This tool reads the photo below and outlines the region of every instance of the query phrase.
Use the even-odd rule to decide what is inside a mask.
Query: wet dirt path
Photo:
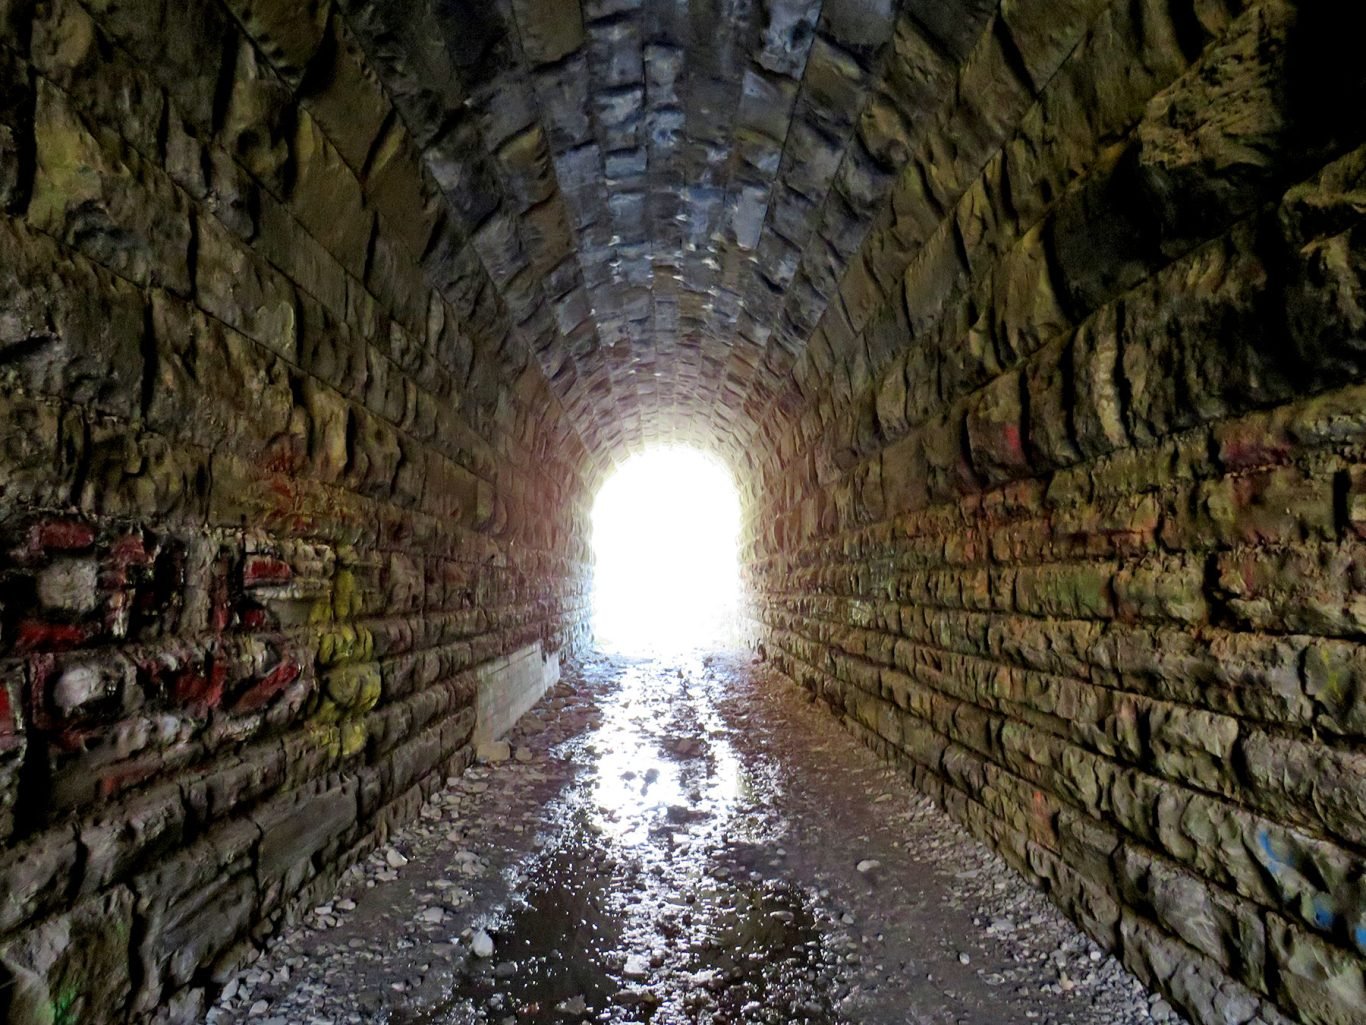
[[[714,1025],[934,1023],[948,1025],[1116,1025],[1177,1019],[992,855],[922,799],[799,692],[735,652],[652,659],[597,656],[566,672],[564,682],[513,730],[511,756],[455,777],[423,810],[419,820],[346,875],[336,898],[312,911],[233,981],[207,1021],[315,1025],[599,1022]]]

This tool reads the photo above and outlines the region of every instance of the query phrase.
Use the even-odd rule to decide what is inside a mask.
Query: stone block
[[[17,54],[7,48],[0,50],[0,211],[18,211],[26,202],[31,185],[33,157],[32,121],[33,91],[27,71]]]
[[[179,787],[173,785],[161,788],[105,810],[77,827],[85,853],[81,889],[83,893],[92,894],[115,882],[125,880],[128,875],[150,860],[169,854],[183,843],[186,812]]]
[[[1329,541],[1336,538],[1337,530],[1333,480],[1322,477],[1313,477],[1295,467],[1278,467],[1235,477],[1228,477],[1200,488],[1195,499],[1202,515],[1198,534],[1201,538],[1229,544],[1292,544],[1309,541]],[[1182,532],[1179,521],[1164,530],[1164,541],[1170,545],[1196,543],[1195,538]]]
[[[215,830],[199,842],[137,877],[131,885],[137,896],[136,911],[146,926],[136,950],[140,985],[133,1002],[134,1009],[146,1015],[189,982],[243,935],[259,910],[259,892],[251,871],[253,854],[260,835],[251,823],[235,822]]]
[[[932,137],[942,131],[948,138],[934,140],[937,148],[948,159],[943,162],[943,188],[961,190],[977,176],[989,157],[1001,146],[1018,120],[1034,99],[1033,85],[1019,77],[1022,70],[1008,52],[1004,32],[983,30],[964,59],[957,90],[958,102],[953,116],[932,130]]]
[[[887,516],[895,516],[922,508],[928,502],[927,478],[922,460],[921,440],[918,435],[913,435],[881,451],[881,474],[884,506]]]
[[[1362,298],[1363,242],[1361,219],[1361,196],[1366,187],[1366,149],[1356,149],[1286,193],[1277,212],[1287,266],[1284,294],[1287,327],[1305,385],[1335,387],[1347,380],[1359,380],[1363,372],[1362,353],[1366,316]]]
[[[341,155],[347,165],[358,172],[362,169],[386,119],[392,109],[375,72],[342,19],[334,17],[329,24],[325,41],[316,57],[312,71],[299,90],[300,100]]]
[[[428,306],[428,287],[414,258],[395,242],[381,234],[374,239],[365,283],[384,309],[400,324],[415,336],[420,334],[424,324]]]
[[[1195,1019],[1222,1022],[1248,1021],[1255,1018],[1261,1003],[1255,994],[1227,976],[1219,965],[1163,931],[1148,920],[1126,911],[1121,922],[1121,944],[1123,963],[1148,985],[1160,989],[1176,1007]]]
[[[1045,0],[1005,0],[1001,7],[1001,17],[1021,60],[1024,64],[1035,92],[1041,91],[1050,81],[1064,60],[1069,57],[1092,22],[1106,7],[1104,0],[1069,0],[1062,4],[1050,3]]]
[[[298,319],[294,288],[284,277],[236,241],[227,229],[210,217],[197,220],[196,299],[204,310],[288,361],[296,363]]]
[[[268,349],[176,299],[159,294],[154,296],[151,319],[156,354],[155,369],[144,414],[149,425],[160,432],[190,441],[207,448],[225,444],[249,458],[262,458],[269,466],[292,470],[302,462],[291,436],[293,398],[285,365]],[[197,415],[187,421],[182,412],[188,406],[195,407]]]
[[[1072,355],[1071,339],[1061,338],[1033,356],[1024,371],[1026,400],[1029,411],[1029,431],[1026,438],[1027,460],[1039,470],[1058,469],[1079,461],[1082,455],[1072,437],[1071,425]]]
[[[136,289],[78,256],[68,260],[50,240],[15,226],[3,225],[0,234],[7,258],[0,272],[0,379],[34,396],[50,396],[122,417],[134,417],[138,411],[139,381],[143,371],[144,303]],[[55,431],[48,434],[55,443]]]
[[[1074,337],[1071,350],[1072,393],[1073,399],[1072,423],[1077,446],[1081,453],[1088,456],[1098,456],[1130,444],[1125,427],[1117,316],[1113,308],[1106,308],[1081,326]]]
[[[0,943],[0,963],[12,985],[7,995],[7,1020],[26,1025],[57,1021],[117,1021],[128,1006],[131,995],[130,948],[133,926],[133,896],[126,888],[119,888],[98,897],[91,897],[54,916],[11,937]]]
[[[70,501],[78,469],[83,459],[84,425],[78,412],[63,409],[57,402],[11,395],[0,395],[0,417],[13,428],[0,435],[0,501],[21,505],[60,507]]]
[[[1279,820],[1293,823],[1341,837],[1351,844],[1359,844],[1366,831],[1366,758],[1354,752],[1337,750],[1296,739],[1275,737],[1261,731],[1248,730],[1240,743],[1240,753],[1255,797],[1254,802]]]
[[[289,199],[290,209],[312,236],[356,278],[363,278],[373,227],[373,215],[366,206],[360,184],[337,150],[327,139],[318,123],[305,111],[300,111],[296,120],[292,149],[295,162],[295,172]]]
[[[145,70],[137,67],[121,55],[113,56],[109,39],[86,10],[72,0],[60,0],[42,6],[33,22],[29,53],[34,68],[63,92],[93,122],[113,128],[142,158],[155,163],[161,148],[157,133],[166,115],[166,101],[161,87]]]
[[[1028,614],[1058,617],[1108,619],[1114,615],[1113,577],[1115,568],[1110,563],[1098,562],[1021,567],[1014,577],[1014,608]]]
[[[1356,594],[1366,568],[1366,555],[1353,544],[1336,546],[1312,545],[1222,553],[1215,558],[1220,600],[1238,621],[1258,630],[1288,630],[1332,637],[1366,637],[1366,611]]]
[[[1269,272],[1258,253],[1254,232],[1245,225],[1166,268],[1126,297],[1121,337],[1122,369],[1128,393],[1127,425],[1135,440],[1149,442],[1194,425],[1286,399],[1291,391],[1281,345],[1269,328],[1275,315],[1267,306]]]
[[[249,805],[280,787],[284,778],[284,750],[278,741],[263,740],[245,748],[241,756],[219,760],[185,782],[186,803],[198,820],[207,823],[225,819],[238,809]]]
[[[1295,1009],[1297,1017],[1308,1025],[1352,1025],[1359,1017],[1360,1009],[1366,1005],[1366,976],[1362,971],[1360,957],[1335,947],[1275,916],[1268,916],[1268,935],[1270,959],[1273,968],[1274,990],[1278,1003]]]
[[[1027,475],[1029,465],[1025,447],[1026,428],[1022,401],[1023,377],[1018,371],[1003,375],[969,401],[966,419],[966,432],[974,470],[979,478],[989,486]]]
[[[95,517],[155,518],[165,522],[202,524],[208,501],[208,453],[152,433],[130,434],[120,426],[105,424],[92,429],[82,485],[76,504],[85,514]]]
[[[298,87],[313,58],[323,43],[331,5],[330,0],[306,0],[300,4],[281,0],[228,0],[226,5],[255,45],[259,47],[275,71],[293,88]]]
[[[0,928],[11,932],[24,923],[34,920],[57,905],[62,895],[70,891],[76,874],[78,850],[75,831],[69,828],[55,828],[19,842],[8,844],[0,861],[0,891],[5,897],[0,903]]]
[[[252,821],[260,828],[261,840],[257,865],[257,874],[263,889],[285,878],[353,829],[357,819],[356,783],[350,782],[330,787],[323,783],[311,785],[282,795],[252,815]]]
[[[1316,708],[1315,721],[1323,728],[1356,735],[1366,735],[1366,651],[1356,644],[1317,639],[1305,649],[1302,668],[1305,692]]]
[[[1122,567],[1113,579],[1117,614],[1126,621],[1150,619],[1181,622],[1195,625],[1208,621],[1208,607],[1204,593],[1206,569],[1205,559],[1160,556]]]
[[[29,223],[139,285],[163,286],[184,295],[190,291],[189,267],[191,235],[189,207],[184,195],[158,170],[107,130],[88,126],[56,87],[44,81],[38,85],[34,127],[36,169],[28,210]]]
[[[204,130],[213,122],[214,101],[233,31],[227,13],[213,0],[97,0],[86,6],[101,30],[131,53],[137,64],[158,79],[183,117]]]
[[[1287,108],[1285,87],[1292,76],[1287,63],[1296,16],[1295,6],[1283,0],[1269,0],[1249,7],[1182,77],[1151,100],[1138,130],[1137,180],[1161,232],[1164,248],[1174,255],[1194,242],[1211,237],[1267,200],[1291,156],[1293,113]]]
[[[1232,765],[1233,754],[1240,730],[1238,721],[1230,717],[1165,703],[1153,703],[1146,706],[1144,715],[1148,742],[1148,755],[1159,772],[1184,784],[1193,783],[1212,792],[1231,793],[1236,787],[1236,776]]]
[[[1035,227],[1025,234],[1013,248],[1002,256],[992,276],[992,325],[999,361],[1004,366],[1013,366],[1067,333],[1074,324],[1063,309],[1056,292],[1043,228]]]
[[[1081,321],[1128,290],[1162,264],[1155,224],[1135,200],[1138,190],[1135,181],[1135,161],[1131,152],[1117,145],[1101,154],[1084,179],[1067,191],[1051,212],[1043,230],[1043,241],[1050,255],[1066,313],[1075,320]]]
[[[291,136],[295,119],[294,99],[291,88],[267,66],[251,42],[243,40],[238,51],[231,89],[227,100],[218,142],[241,166],[277,198],[284,196],[292,174]]]
[[[416,265],[426,251],[440,213],[439,193],[424,170],[420,154],[407,132],[392,124],[369,154],[365,184],[366,196],[382,218],[382,230],[396,240],[408,263]],[[425,298],[416,316],[425,316],[427,304]],[[404,322],[410,319],[405,310]]]

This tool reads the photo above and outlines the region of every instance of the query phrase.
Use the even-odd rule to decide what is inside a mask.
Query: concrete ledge
[[[480,666],[476,671],[477,681],[475,743],[498,739],[560,679],[560,666],[558,653],[546,657],[539,642]]]

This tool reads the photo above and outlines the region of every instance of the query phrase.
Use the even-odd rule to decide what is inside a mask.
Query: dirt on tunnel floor
[[[1179,1019],[998,859],[922,798],[799,691],[737,652],[648,658],[596,656],[566,670],[563,681],[513,730],[508,758],[474,766],[427,802],[419,819],[343,876],[337,895],[274,940],[256,961],[228,983],[208,1022],[278,1025],[606,1022],[1011,1025],[1114,1025]]]

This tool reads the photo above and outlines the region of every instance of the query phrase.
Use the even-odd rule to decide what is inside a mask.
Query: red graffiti
[[[62,520],[53,520],[35,524],[30,530],[29,547],[35,551],[71,551],[89,548],[95,542],[95,531],[90,525],[76,521]]]
[[[216,632],[220,633],[226,630],[233,616],[230,604],[228,576],[228,565],[225,559],[220,559],[215,563],[210,584],[210,626]]]
[[[1234,434],[1225,439],[1220,449],[1220,457],[1226,468],[1231,470],[1246,469],[1284,463],[1292,450],[1290,444],[1286,440],[1250,432],[1242,435]]]
[[[1032,806],[1031,813],[1033,821],[1033,833],[1036,840],[1056,850],[1057,842],[1052,805],[1047,795],[1040,790],[1035,790],[1032,795]]]
[[[245,713],[255,711],[263,707],[298,678],[302,672],[300,666],[291,659],[285,659],[243,693],[235,702],[232,709],[236,713]]]
[[[287,582],[292,579],[293,574],[292,567],[286,562],[275,557],[260,555],[249,555],[244,563],[243,572],[243,582],[245,586]]]
[[[242,609],[239,613],[239,619],[241,626],[249,630],[256,630],[263,629],[268,625],[269,619],[267,611],[262,607],[253,605]]]
[[[19,653],[70,650],[88,641],[93,635],[93,628],[87,625],[55,623],[50,623],[28,618],[18,624],[15,635],[14,650]]]
[[[112,798],[128,788],[136,785],[154,776],[159,769],[155,762],[139,764],[127,764],[102,776],[98,784],[98,790],[101,797]]]
[[[151,561],[151,557],[140,534],[134,533],[119,538],[110,549],[110,559],[117,565],[124,567],[132,565],[146,565]]]
[[[220,663],[215,663],[206,674],[195,670],[186,670],[178,674],[171,687],[171,696],[177,704],[188,708],[206,711],[217,707],[222,701],[226,668]]]
[[[1024,453],[1020,429],[1017,424],[1008,424],[1003,427],[1003,436],[1005,443],[1011,454],[1022,458]]]
[[[18,745],[20,729],[18,719],[18,711],[13,704],[8,686],[0,683],[0,751],[7,751]]]

